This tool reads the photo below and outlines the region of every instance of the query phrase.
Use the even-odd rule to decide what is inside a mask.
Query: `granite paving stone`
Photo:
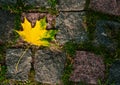
[[[120,85],[120,60],[118,60],[114,62],[110,68],[109,73],[109,84],[113,83],[115,85]]]
[[[25,3],[27,5],[31,5],[35,7],[42,7],[49,8],[50,6],[48,2],[48,0],[26,0]]]
[[[87,0],[57,0],[57,2],[55,2],[56,4],[55,8],[56,6],[58,10],[63,11],[79,11],[84,10],[85,5],[86,1]],[[27,6],[27,5],[36,7],[37,8],[41,7],[50,8],[51,6],[48,0],[21,0],[24,5]],[[0,4],[1,6],[4,5],[15,5],[17,2],[17,0],[0,0]]]
[[[18,69],[15,68],[17,63],[25,49],[19,48],[21,46],[14,45],[18,48],[10,48],[6,50],[6,55],[5,62],[7,67],[7,71],[6,76],[9,79],[14,79],[18,81],[24,81],[28,80],[28,75],[32,66],[33,66],[35,73],[35,81],[42,83],[47,83],[53,85],[59,84],[62,85],[61,80],[66,62],[66,53],[65,53],[61,50],[51,50],[48,48],[41,48],[36,51],[34,57],[30,49],[24,54],[18,65]],[[51,29],[58,29],[59,31],[56,35],[55,37],[57,42],[61,46],[70,41],[74,41],[76,44],[79,43],[83,43],[88,40],[87,32],[85,27],[84,25],[84,21],[86,17],[84,9],[86,4],[86,0],[57,0],[56,9],[59,11],[58,16],[47,13],[35,13],[34,11],[30,13],[24,11],[21,15],[21,21],[24,22],[24,17],[25,17],[31,22],[31,26],[34,27],[36,22],[36,20],[38,20],[46,16],[47,25],[46,29],[50,30]],[[70,76],[69,80],[73,82],[78,83],[82,81],[88,84],[97,85],[98,79],[104,80],[105,76],[105,67],[104,62],[101,56],[85,51],[76,51],[76,54],[73,61],[73,70]],[[118,35],[120,31],[120,23],[112,21],[99,20],[96,22],[95,35],[93,43],[94,45],[99,46],[103,45],[109,49],[109,50],[113,51],[117,48],[118,44],[115,39],[119,39],[114,35]],[[0,9],[0,46],[4,45],[4,43],[13,41],[15,36],[13,32],[15,23],[15,18],[16,14],[14,14],[8,11]],[[119,16],[120,14],[120,0],[89,0],[90,2],[89,7],[93,10],[112,15]],[[25,7],[26,6],[33,6],[34,8],[35,9],[31,9],[36,11],[41,7],[46,8],[50,8],[50,3],[46,0],[0,0],[0,8],[4,5],[8,6],[17,4],[17,1],[22,1]],[[109,71],[109,76],[108,80],[109,84],[113,83],[114,81],[115,85],[120,85],[120,61],[115,61],[112,65]],[[18,45],[21,41],[24,48],[24,44],[28,45],[20,39],[20,41],[18,38]]]
[[[117,42],[116,43],[115,38],[117,40],[117,36],[115,35],[118,35],[120,31],[120,23],[118,22],[103,20],[98,20],[96,23],[95,37],[95,41],[94,41],[97,46],[102,45],[103,45],[108,48],[110,49],[108,50],[114,51],[115,50],[117,46]]]
[[[24,49],[7,49],[6,52],[6,58],[7,72],[6,74],[7,78],[12,79],[14,79],[20,81],[24,81],[28,80],[28,75],[30,71],[31,66],[31,62],[32,58],[31,55],[31,51],[29,50],[25,53],[20,61],[20,63],[18,65],[18,69],[16,69],[16,65],[20,57],[24,51]]]
[[[58,0],[58,10],[63,11],[79,11],[84,10],[85,5],[86,1],[87,0]]]
[[[45,8],[50,7],[49,2],[48,4],[48,0],[0,0],[0,6],[7,5],[5,6],[10,5],[14,5],[18,3],[20,3],[24,4],[26,6],[41,7],[47,7]],[[16,2],[19,1],[21,2]],[[20,5],[22,4],[18,4]]]
[[[95,53],[91,53],[86,51],[77,51],[74,59],[73,68],[74,69],[70,77],[70,80],[77,83],[82,81],[83,82],[87,83],[87,85],[97,85],[98,79],[99,79],[103,80],[105,76],[104,70],[105,72],[105,67],[102,57],[94,54]]]
[[[89,7],[94,10],[98,11],[112,15],[120,16],[120,7],[119,3],[120,5],[120,0],[90,0],[90,6]]]
[[[84,27],[82,23],[83,23],[83,19],[85,15],[85,13],[83,12],[60,12],[58,17],[56,19],[56,27],[59,31],[56,36],[56,40],[62,45],[63,45],[67,42],[72,40],[73,41],[78,42],[76,43],[85,42],[83,41],[87,40],[87,34]]]
[[[0,11],[0,40],[2,40],[3,44],[5,42],[12,41],[14,38],[13,34],[14,35],[13,33],[14,25],[15,14],[10,13],[9,11],[1,10]]]
[[[35,55],[35,61],[34,65],[35,73],[35,80],[39,82],[53,84],[51,85],[56,84],[60,83],[61,78],[64,68],[66,58],[65,53],[61,52],[54,51],[54,52],[48,49],[44,49],[42,50],[38,50]]]

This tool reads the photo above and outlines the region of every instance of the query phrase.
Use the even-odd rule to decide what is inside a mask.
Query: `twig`
[[[17,61],[15,68],[17,73],[18,70],[18,66],[20,62],[20,61],[25,54],[27,52],[31,45],[29,45],[22,54],[19,59],[18,62]]]

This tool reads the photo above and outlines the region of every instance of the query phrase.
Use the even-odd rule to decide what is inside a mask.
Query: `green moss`
[[[84,0],[86,1],[85,6],[84,10],[85,9],[86,11],[89,7],[90,0]]]
[[[3,45],[0,45],[0,62],[3,62],[1,63],[0,64],[2,64],[6,61],[4,61],[5,57],[4,58],[5,48],[6,50],[5,44],[1,44]]]
[[[82,50],[94,53],[103,57],[105,65],[106,65],[106,76],[108,76],[109,71],[108,73],[109,68],[114,61],[120,59],[120,29],[119,31],[116,35],[116,32],[113,37],[114,41],[118,43],[117,47],[115,51],[116,52],[111,52],[105,47],[101,45],[102,46],[93,46],[93,44],[92,43],[95,37],[95,33],[96,23],[97,20],[110,20],[118,22],[120,22],[120,17],[118,16],[114,16],[106,14],[101,13],[99,12],[93,11],[88,7],[90,2],[90,0],[86,0],[86,4],[85,8],[86,12],[86,19],[87,29],[89,40],[87,42],[79,43],[81,44],[76,44],[76,43],[71,41],[66,43],[63,47],[64,51],[72,57],[70,58],[74,58],[71,56],[74,56],[77,49],[78,50]],[[15,20],[15,28],[13,29],[19,30],[21,28],[21,24],[20,16],[21,18],[21,13],[25,11],[26,13],[29,9],[30,10],[41,12],[48,12],[54,14],[58,14],[58,12],[55,7],[56,7],[57,1],[58,0],[48,0],[48,2],[51,7],[52,8],[46,9],[45,7],[37,8],[37,9],[32,6],[28,6],[24,4],[25,3],[21,1],[23,0],[16,0],[18,1],[17,4],[13,5],[9,5],[9,6],[4,5],[3,4],[2,9],[11,11],[12,12],[17,14]],[[70,81],[69,80],[71,73],[73,70],[71,61],[68,58],[67,60],[64,72],[62,79],[64,85],[74,85],[74,83]],[[42,84],[35,81],[34,80],[34,71],[31,71],[30,75],[29,73],[29,80],[25,82],[18,82],[16,81],[15,83],[20,85],[48,85],[46,84]],[[5,76],[6,68],[3,66],[1,67],[0,76],[0,82],[4,82],[5,84],[5,85],[10,81],[5,78]],[[0,61],[3,60],[4,46],[2,46],[4,45],[0,46]],[[100,81],[98,81],[99,85],[107,85],[106,82],[104,83]],[[78,85],[85,85],[82,83]],[[16,33],[16,40],[17,38],[18,37]],[[53,10],[54,9],[56,10]]]
[[[63,47],[63,48],[66,52],[67,53],[72,56],[74,55],[76,51],[78,46],[77,43],[71,41],[66,43],[65,44]]]
[[[106,65],[106,69],[105,74],[106,72],[106,79],[105,79],[107,82],[107,77],[109,73],[109,69],[113,62],[119,59],[120,59],[120,35],[119,31],[120,31],[119,29],[117,32],[116,34],[113,30],[112,33],[113,35],[111,37],[114,41],[114,42],[118,43],[117,46],[117,47],[114,52],[113,50],[112,52],[108,50],[109,49],[102,45],[100,46],[93,46],[93,45],[92,43],[95,38],[95,32],[96,24],[97,20],[106,20],[120,22],[120,17],[116,16],[112,16],[112,15],[105,14],[98,12],[93,11],[89,9],[87,9],[86,16],[86,18],[88,29],[87,28],[89,40],[88,42],[85,42],[79,45],[79,50],[83,50],[95,53],[95,54],[100,55],[103,57],[105,65]],[[99,82],[98,81],[99,85],[107,85],[106,82]]]
[[[20,30],[21,26],[21,16],[22,15],[18,14],[15,16],[14,25],[15,23],[14,29],[16,30]]]
[[[5,79],[6,67],[4,66],[0,66],[0,71],[1,69],[0,74],[0,82],[1,82]]]
[[[95,38],[95,34],[96,22],[99,20],[106,20],[120,22],[120,18],[119,16],[115,16],[102,13],[94,11],[90,10],[92,9],[87,8],[86,16],[88,29],[87,28],[88,32],[89,42],[85,43],[79,46],[81,47],[85,49],[85,50],[92,51],[92,52],[97,54],[102,55],[105,61],[105,64],[109,66],[110,65],[117,59],[120,59],[120,58],[117,57],[120,55],[120,50],[119,52],[120,46],[120,40],[119,36],[120,38],[120,34],[119,32],[115,33],[116,32],[112,31],[113,36],[112,37],[113,40],[118,43],[117,50],[116,48],[115,52],[110,52],[106,47],[102,46],[102,45],[98,47],[98,46],[96,47],[92,45],[92,43]]]
[[[6,78],[5,73],[6,75],[6,66],[0,66],[0,84],[3,85],[7,85],[8,81]]]
[[[72,70],[73,70],[71,62],[68,60],[67,61],[66,66],[64,70],[64,73],[62,77],[62,81],[64,84],[65,85],[74,85],[74,83],[73,82],[69,80]]]
[[[51,9],[56,10],[57,0],[48,0],[48,3],[51,7]]]
[[[100,55],[103,59],[106,66],[106,72],[105,70],[106,76],[107,78],[109,71],[109,69],[110,67],[113,62],[117,59],[119,58],[116,58],[116,55],[119,56],[118,53],[119,53],[120,53],[120,49],[119,51],[111,52],[104,46],[100,45],[102,46],[95,46],[91,43],[93,42],[88,41],[86,42],[84,42],[76,45],[76,43],[71,42],[67,42],[64,47],[64,49],[67,53],[68,54],[69,54],[73,60],[74,57],[71,56],[74,56],[75,55],[75,51],[78,50],[86,51],[94,53],[97,55]],[[68,58],[67,60],[67,64],[65,68],[64,74],[62,79],[65,85],[73,85],[73,82],[69,81],[69,80],[71,73],[73,70],[72,66],[71,61],[70,62]],[[103,85],[107,85],[106,82],[102,82]],[[87,85],[83,83],[82,83],[79,85]],[[117,52],[117,55],[116,53]]]

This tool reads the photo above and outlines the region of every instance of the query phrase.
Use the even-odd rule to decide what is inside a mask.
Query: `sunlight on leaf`
[[[33,45],[42,46],[49,46],[50,45],[49,41],[55,40],[54,39],[55,34],[59,31],[55,30],[46,30],[47,25],[46,20],[46,18],[41,19],[36,21],[36,23],[35,27],[32,28],[31,24],[25,17],[24,23],[21,24],[23,28],[23,31],[18,31],[16,30],[17,33],[21,36],[23,40]]]

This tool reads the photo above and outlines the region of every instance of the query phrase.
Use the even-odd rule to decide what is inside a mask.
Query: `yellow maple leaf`
[[[46,29],[47,23],[46,22],[46,18],[41,19],[36,21],[36,23],[35,27],[33,27],[32,29],[31,24],[26,18],[26,16],[23,24],[22,22],[21,24],[23,28],[23,31],[18,31],[16,30],[17,33],[21,36],[23,40],[33,45],[42,46],[49,46],[49,42],[45,40],[41,40],[48,37],[46,35],[48,34],[45,34],[49,31],[47,30]]]

